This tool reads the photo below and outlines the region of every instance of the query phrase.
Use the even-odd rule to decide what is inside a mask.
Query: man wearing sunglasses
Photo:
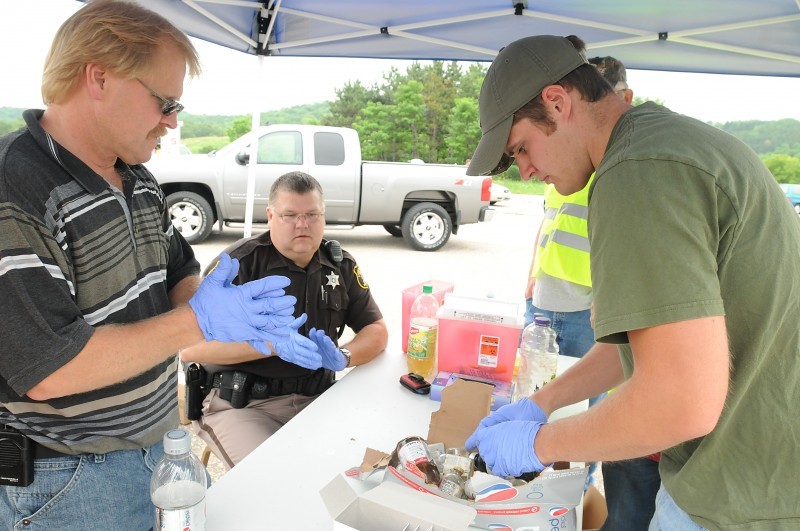
[[[25,127],[0,139],[0,290],[4,300],[0,308],[0,437],[4,456],[16,465],[0,473],[0,529],[128,530],[152,528],[155,513],[148,491],[152,470],[163,452],[162,436],[177,425],[177,350],[206,340],[268,342],[279,351],[289,342],[311,359],[320,358],[315,342],[296,333],[303,320],[292,317],[295,299],[282,293],[289,279],[273,277],[241,286],[229,285],[238,265],[225,255],[216,271],[200,285],[199,266],[189,245],[171,225],[162,191],[142,163],[148,160],[165,129],[175,127],[184,77],[199,74],[198,55],[186,36],[163,18],[134,3],[102,0],[87,3],[58,30],[45,64],[41,93],[48,109],[24,112]]]
[[[247,344],[206,343],[181,351],[182,361],[208,362],[220,357],[220,350],[228,350],[227,359],[240,355],[239,362],[225,365],[205,364],[206,393],[202,418],[193,422],[194,429],[228,468],[233,467],[334,383],[335,372],[370,361],[385,349],[388,339],[387,327],[354,258],[334,241],[324,241],[325,209],[322,189],[318,181],[308,174],[297,171],[282,175],[271,186],[267,211],[269,230],[260,235],[238,241],[223,251],[240,260],[241,267],[236,284],[274,274],[289,277],[292,283],[285,289],[299,301],[296,313],[306,313],[309,319],[300,332],[308,335],[318,346],[322,362],[307,364],[276,356],[265,358]],[[346,326],[356,333],[346,344],[339,344]]]

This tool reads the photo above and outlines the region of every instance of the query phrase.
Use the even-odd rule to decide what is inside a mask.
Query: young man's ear
[[[547,108],[552,109],[559,113],[571,110],[571,100],[566,90],[561,85],[549,85],[543,89],[541,95],[543,102]]]

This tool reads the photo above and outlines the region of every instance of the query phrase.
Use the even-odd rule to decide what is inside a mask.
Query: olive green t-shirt
[[[663,451],[660,469],[663,483],[678,505],[703,526],[710,529],[800,529],[800,277],[800,222],[772,176],[754,152],[737,139],[713,127],[648,102],[625,113],[614,129],[589,196],[589,228],[596,336],[602,342],[627,343],[627,331],[710,316],[725,316],[731,363],[729,396],[716,428],[708,435]],[[627,375],[634,370],[630,346],[620,345],[620,352]]]

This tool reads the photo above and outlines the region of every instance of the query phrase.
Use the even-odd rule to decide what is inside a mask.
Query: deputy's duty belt
[[[333,385],[335,376],[333,371],[321,368],[306,376],[282,378],[271,378],[258,376],[242,371],[225,371],[214,373],[211,378],[211,382],[208,388],[220,388],[219,397],[230,402],[234,408],[243,408],[251,399],[262,399],[293,394],[300,394],[306,396],[314,396],[322,393]]]

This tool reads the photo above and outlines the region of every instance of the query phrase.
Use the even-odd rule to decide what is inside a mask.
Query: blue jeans
[[[646,530],[652,519],[655,509],[655,500],[661,484],[658,468],[658,462],[643,457],[629,460],[602,463],[602,470],[608,514],[601,531],[632,530]]]
[[[649,527],[649,531],[706,531],[703,527],[694,522],[686,512],[679,508],[662,484],[656,497],[655,509],[655,513]]]
[[[106,454],[86,454],[34,460],[34,481],[27,487],[0,486],[0,529],[24,531],[68,531],[145,531],[153,528],[155,509],[150,499],[150,481],[152,472],[163,453],[162,442],[148,448],[110,452]]]

